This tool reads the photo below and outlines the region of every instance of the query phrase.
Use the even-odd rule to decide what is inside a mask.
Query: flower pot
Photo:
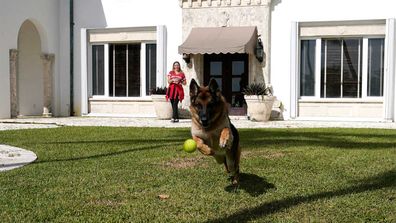
[[[156,115],[158,119],[171,119],[172,115],[172,109],[171,104],[168,100],[167,102],[166,99],[165,95],[151,95],[152,100],[154,105]]]
[[[244,97],[247,105],[247,113],[249,118],[250,116],[250,120],[255,121],[268,121],[270,118],[274,101],[275,101],[276,97],[274,96],[253,95],[249,95],[249,96],[245,95]]]

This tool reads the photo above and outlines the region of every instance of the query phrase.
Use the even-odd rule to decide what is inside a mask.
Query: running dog
[[[232,124],[228,115],[228,105],[219,88],[217,82],[213,79],[211,79],[209,85],[201,88],[193,78],[190,84],[190,100],[191,102],[190,109],[192,117],[192,125],[191,130],[192,138],[196,141],[198,150],[204,155],[213,156],[218,164],[224,164],[233,185],[237,185],[239,182],[239,167],[241,151],[239,144],[239,135],[237,129]]]

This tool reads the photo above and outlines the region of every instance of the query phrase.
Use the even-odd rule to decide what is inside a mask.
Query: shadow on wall
[[[74,0],[74,11],[75,29],[84,28],[103,28],[107,27],[107,23],[103,7],[102,0]],[[80,30],[74,30],[78,32]]]
[[[90,29],[91,28],[107,28],[107,22],[102,2],[102,0],[74,0],[74,24],[75,22],[74,31],[74,80],[73,89],[74,87],[73,108],[74,114],[78,116],[82,114],[81,101],[82,92],[81,85],[81,62],[83,61],[81,57],[81,29],[84,28]]]
[[[271,5],[271,11],[274,11],[276,6],[282,2],[282,0],[272,0]]]

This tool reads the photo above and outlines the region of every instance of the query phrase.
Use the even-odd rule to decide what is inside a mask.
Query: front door
[[[230,115],[246,115],[246,104],[244,100],[242,92],[248,83],[248,54],[213,54],[209,55],[204,55],[204,84],[207,85],[212,78],[216,80],[221,90],[224,97],[229,104],[230,108]]]

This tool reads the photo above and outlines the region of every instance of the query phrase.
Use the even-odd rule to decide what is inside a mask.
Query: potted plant
[[[247,106],[247,114],[249,119],[253,121],[269,121],[271,114],[273,105],[276,98],[275,96],[272,96],[272,92],[270,88],[266,87],[265,83],[251,83],[243,90],[244,98],[246,102]]]
[[[171,119],[172,115],[172,108],[170,102],[166,100],[166,97],[165,97],[167,89],[166,87],[156,87],[150,91],[152,100],[154,105],[155,112],[158,119]]]

